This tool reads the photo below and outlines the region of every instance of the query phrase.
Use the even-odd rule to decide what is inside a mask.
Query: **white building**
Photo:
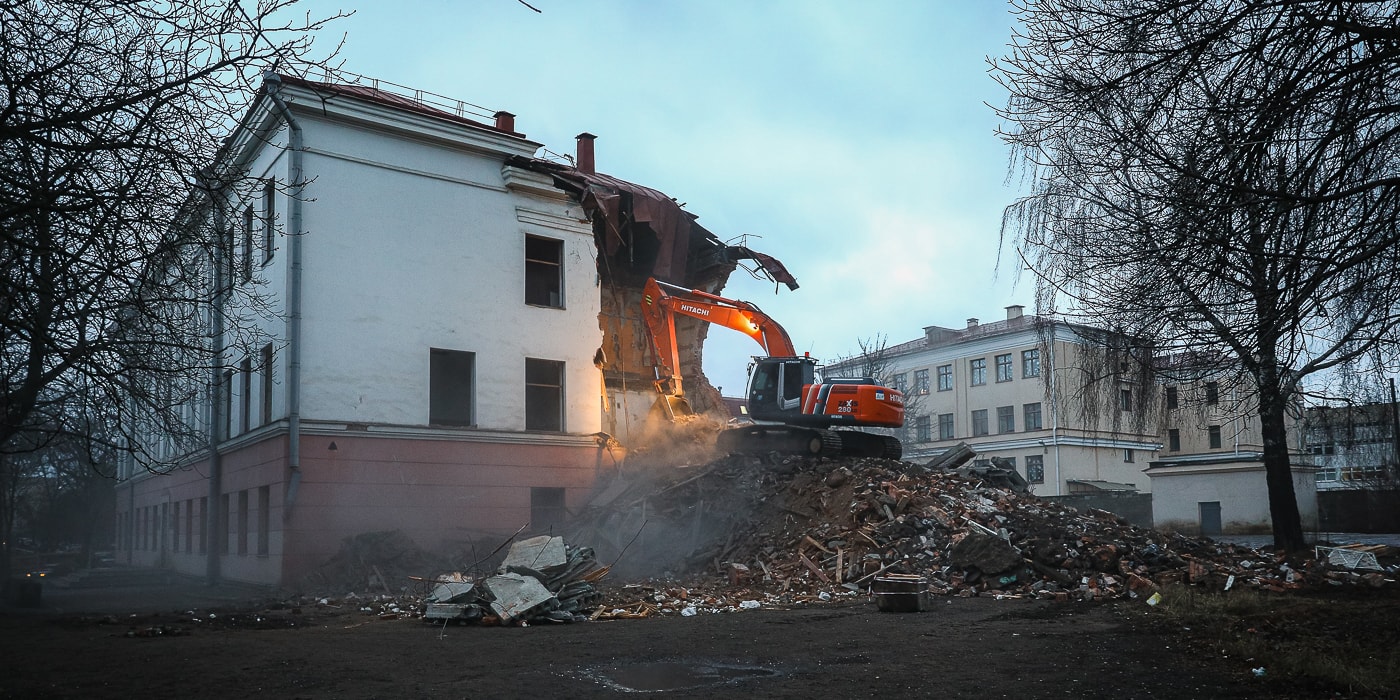
[[[874,375],[906,393],[905,459],[924,462],[963,441],[976,450],[978,459],[1005,458],[1032,484],[1035,494],[1054,496],[1102,489],[1149,491],[1149,483],[1141,472],[1160,445],[1155,422],[1155,406],[1144,403],[1152,387],[1135,371],[1139,363],[1114,364],[1106,373],[1090,366],[1086,335],[1097,330],[1023,314],[1023,306],[1010,306],[1005,320],[985,324],[971,318],[963,330],[929,326],[922,338],[827,366],[827,376]]]
[[[192,424],[214,426],[209,445],[179,446],[157,434],[151,438],[182,465],[170,474],[154,474],[128,463],[118,490],[118,528],[125,561],[252,582],[290,583],[336,553],[344,537],[375,530],[401,530],[422,546],[445,550],[526,527],[543,532],[579,506],[598,476],[618,467],[618,444],[646,413],[616,409],[646,404],[651,395],[641,333],[629,329],[636,312],[630,296],[651,273],[694,287],[719,288],[744,252],[727,249],[663,194],[592,172],[592,135],[581,134],[577,168],[536,160],[541,145],[515,131],[514,116],[502,111],[486,122],[463,116],[462,105],[401,96],[387,86],[333,85],[273,76],[224,150],[223,173],[246,173],[246,184],[220,193],[221,205],[208,209],[227,244],[223,273],[236,285],[223,320],[209,319],[226,352],[213,400],[187,407]],[[604,275],[600,259],[619,256]]]

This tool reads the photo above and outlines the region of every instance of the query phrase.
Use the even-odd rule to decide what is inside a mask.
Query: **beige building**
[[[1185,354],[1159,358],[1157,369],[1162,388],[1162,450],[1146,471],[1153,489],[1153,521],[1157,527],[1204,535],[1262,533],[1272,528],[1263,460],[1263,440],[1252,386],[1217,360],[1206,363]],[[1292,481],[1300,513],[1305,529],[1317,528],[1316,468],[1302,452],[1301,412],[1296,412],[1287,427],[1293,454]]]
[[[826,366],[827,377],[872,375],[906,392],[905,459],[924,462],[963,441],[976,450],[978,460],[1001,457],[1012,461],[1038,495],[1060,495],[1100,490],[1148,491],[1151,486],[1142,472],[1161,445],[1158,434],[1155,389],[1140,363],[1123,354],[1123,361],[1106,361],[1088,340],[1101,331],[1024,314],[1022,306],[1010,306],[1004,320],[985,324],[971,318],[964,329],[929,326],[921,338]]]

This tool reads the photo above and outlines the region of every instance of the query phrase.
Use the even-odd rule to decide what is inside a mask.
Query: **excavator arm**
[[[676,315],[688,316],[732,329],[751,337],[762,347],[766,355],[782,357],[797,355],[792,341],[783,327],[752,303],[726,298],[705,292],[673,285],[651,278],[644,287],[642,310],[651,346],[657,362],[657,388],[664,396],[683,397],[675,323]]]

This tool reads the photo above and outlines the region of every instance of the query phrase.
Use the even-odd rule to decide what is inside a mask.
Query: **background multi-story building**
[[[906,425],[902,432],[906,458],[915,461],[930,459],[962,442],[973,448],[981,461],[999,457],[1010,460],[1039,495],[1062,495],[1103,489],[1147,491],[1151,489],[1142,471],[1159,444],[1150,375],[1137,371],[1144,364],[1125,355],[1118,360],[1106,360],[1090,341],[1099,330],[1024,314],[1022,306],[1010,306],[1004,320],[985,324],[971,318],[963,329],[928,326],[923,338],[883,348],[827,365],[827,376],[873,375],[906,393]]]
[[[1392,403],[1372,403],[1352,406],[1317,406],[1308,408],[1305,414],[1305,449],[1317,466],[1317,489],[1324,490],[1392,487],[1400,477],[1400,470],[1397,466],[1397,430],[1399,405]]]
[[[1263,456],[1263,438],[1253,386],[1234,362],[1221,358],[1204,358],[1190,352],[1157,357],[1156,370],[1162,389],[1162,450],[1146,471],[1153,484],[1153,520],[1157,526],[1210,535],[1231,532],[1269,532],[1271,520]],[[1287,424],[1295,495],[1304,524],[1315,529],[1318,511],[1312,464],[1301,453],[1301,422],[1295,419]]]

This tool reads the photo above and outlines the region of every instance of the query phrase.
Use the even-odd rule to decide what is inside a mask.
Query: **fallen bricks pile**
[[[1252,589],[1277,592],[1323,586],[1394,585],[1396,565],[1369,571],[1338,567],[1325,559],[1287,558],[1246,547],[1140,528],[1104,511],[1083,512],[979,479],[904,462],[874,458],[848,459],[731,457],[681,471],[667,484],[642,479],[627,487],[609,485],[574,529],[617,547],[615,568],[622,571],[645,533],[661,533],[647,541],[645,558],[660,561],[660,579],[689,580],[707,576],[714,584],[680,587],[659,584],[608,599],[622,609],[633,604],[662,613],[696,609],[722,610],[834,600],[868,591],[875,580],[900,574],[921,577],[932,594],[1070,600],[1149,598],[1162,584],[1187,583],[1221,590]]]
[[[592,611],[601,596],[593,585],[609,572],[606,567],[599,567],[590,548],[566,545],[562,537],[540,536],[513,543],[505,559],[495,574],[477,581],[459,572],[437,577],[433,589],[423,600],[422,616],[429,621],[479,622],[487,624],[528,624],[532,622],[575,622],[589,619],[585,612]]]

